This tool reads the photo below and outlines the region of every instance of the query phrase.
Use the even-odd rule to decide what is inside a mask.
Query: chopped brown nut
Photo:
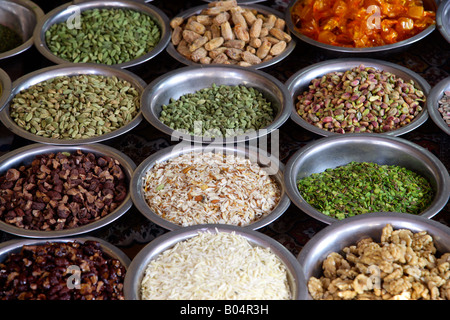
[[[125,273],[125,269],[119,260],[113,259],[103,251],[99,243],[95,241],[87,241],[81,243],[76,242],[50,242],[40,245],[24,245],[20,252],[12,254],[0,264],[0,300],[117,300],[124,300],[123,285]],[[80,281],[78,288],[71,279]],[[79,269],[78,273],[69,269],[75,267]]]
[[[29,166],[20,166],[19,169],[11,168],[0,179],[0,219],[21,228],[33,230],[55,230],[68,229],[92,222],[107,214],[111,213],[125,198],[127,193],[126,184],[126,175],[118,162],[110,157],[95,157],[92,153],[86,154],[79,150],[69,155],[61,153],[38,155]],[[83,206],[86,213],[85,219],[78,219]],[[107,196],[104,191],[105,187],[113,194]]]

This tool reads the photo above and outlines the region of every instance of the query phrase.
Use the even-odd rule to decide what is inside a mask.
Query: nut
[[[433,238],[425,231],[414,233],[407,229],[393,230],[392,225],[388,224],[382,230],[380,243],[376,243],[370,238],[366,238],[353,245],[344,248],[342,253],[332,252],[323,262],[324,275],[319,278],[311,277],[308,281],[308,288],[311,295],[314,299],[339,300],[347,299],[370,300],[450,300],[450,253],[441,253],[440,258],[437,252]]]
[[[29,166],[23,165],[17,168],[10,168],[5,175],[0,176],[0,219],[8,223],[24,229],[45,231],[69,229],[90,223],[111,213],[123,202],[127,194],[127,179],[118,161],[109,157],[101,157],[79,150],[71,154],[64,152],[41,155],[35,157]]]
[[[195,62],[221,64],[233,64],[245,66],[251,66],[271,59],[285,51],[287,45],[292,39],[289,34],[284,20],[272,14],[262,14],[253,9],[249,9],[238,6],[236,1],[217,1],[209,3],[207,8],[198,15],[191,16],[185,21],[180,17],[175,17],[170,24],[173,29],[172,42],[178,52],[185,57]],[[190,53],[200,47],[205,47],[208,56],[200,55],[194,55]],[[223,47],[241,50],[240,51],[232,50],[225,54]],[[186,49],[186,46],[191,49],[189,53]],[[186,43],[182,43],[181,39],[184,39]],[[284,42],[275,46],[280,41]],[[264,39],[270,37],[270,41]],[[211,34],[208,39],[207,34]],[[199,37],[203,40],[198,41]],[[204,59],[208,57],[212,59]],[[202,36],[208,40],[203,39]]]
[[[309,123],[327,131],[339,133],[362,132],[371,132],[380,133],[395,130],[408,124],[418,116],[426,99],[422,91],[416,87],[412,80],[408,82],[389,72],[362,65],[343,72],[331,72],[311,81],[309,88],[297,97],[296,108],[298,115]]]
[[[4,262],[0,263],[0,300],[123,300],[123,283],[126,270],[119,260],[109,257],[101,248],[100,244],[95,241],[87,241],[83,243],[75,242],[56,242],[39,245],[24,245],[19,253],[12,253]],[[70,280],[74,275],[69,267],[78,269],[79,288]]]

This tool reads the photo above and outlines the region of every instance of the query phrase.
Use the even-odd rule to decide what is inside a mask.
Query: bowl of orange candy
[[[436,17],[437,5],[434,0],[292,0],[287,8],[285,20],[291,32],[301,40],[314,46],[328,50],[349,53],[360,53],[379,52],[396,49],[403,48],[422,39],[435,30],[436,26]]]

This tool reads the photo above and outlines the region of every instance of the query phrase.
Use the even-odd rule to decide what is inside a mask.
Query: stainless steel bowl
[[[59,238],[61,239],[15,239],[6,241],[0,244],[0,263],[5,261],[11,254],[20,252],[23,246],[28,245],[44,245],[48,242],[51,243],[64,243],[76,241],[83,243],[86,241],[95,241],[100,243],[100,246],[103,252],[112,258],[120,261],[127,270],[131,262],[130,258],[121,250],[115,246],[104,240],[99,238],[87,236],[88,237]]]
[[[161,76],[150,83],[145,89],[142,95],[141,102],[141,107],[144,118],[151,124],[162,132],[172,136],[172,140],[176,141],[180,139],[184,141],[192,141],[204,143],[238,143],[255,139],[260,138],[279,128],[289,117],[292,109],[292,100],[285,86],[278,80],[274,77],[262,71],[243,67],[223,65],[206,65],[202,66],[189,66],[176,69]],[[211,87],[212,84],[221,85],[243,85],[254,88],[262,92],[266,99],[272,103],[272,107],[276,110],[276,115],[272,123],[268,126],[255,131],[242,134],[237,136],[212,138],[190,135],[177,130],[174,130],[160,121],[159,118],[163,105],[169,104],[171,98],[176,99],[188,93],[192,93],[205,88]]]
[[[43,18],[39,20],[33,35],[35,45],[38,50],[44,57],[57,64],[62,64],[70,62],[59,57],[53,54],[47,46],[45,36],[46,31],[54,24],[66,21],[74,14],[74,4],[81,13],[86,10],[116,8],[135,10],[147,14],[153,18],[160,28],[161,32],[161,38],[158,44],[149,52],[140,57],[123,63],[113,65],[119,68],[129,68],[146,62],[154,57],[164,50],[170,40],[170,36],[171,32],[168,17],[159,9],[152,5],[136,1],[116,0],[109,0],[107,1],[79,1],[69,2],[58,7],[47,13]]]
[[[98,144],[93,144],[85,146],[56,146],[37,144],[32,144],[12,151],[0,157],[0,175],[5,174],[8,169],[17,167],[21,165],[29,165],[36,156],[48,153],[63,152],[74,152],[78,150],[85,152],[91,152],[95,155],[107,155],[119,161],[128,181],[130,181],[134,170],[136,166],[130,158],[121,152],[109,146]],[[74,236],[90,232],[106,226],[116,220],[128,211],[132,205],[130,190],[128,190],[127,196],[119,206],[113,212],[98,220],[82,226],[70,229],[50,231],[33,230],[29,230],[12,225],[0,220],[0,230],[14,235],[31,238],[57,238]]]
[[[2,69],[0,69],[0,112],[1,112],[7,103],[10,97],[12,84],[9,75]]]
[[[256,64],[248,68],[260,69],[271,66],[279,62],[285,58],[294,50],[296,43],[295,39],[292,36],[292,40],[288,44],[283,52],[279,55],[267,61]],[[167,46],[166,50],[173,58],[182,63],[189,66],[198,65],[203,65],[186,58],[178,52],[172,42],[170,41]],[[245,8],[254,9],[261,13],[266,15],[269,14],[273,14],[280,18],[284,18],[282,14],[278,11],[272,8],[266,6],[255,4],[248,5],[243,3],[238,6]],[[182,17],[186,19],[191,16],[199,14],[202,10],[208,7],[208,5],[201,5],[189,9],[177,15],[177,17]]]
[[[450,128],[444,120],[442,115],[438,109],[439,105],[439,101],[443,96],[445,91],[450,91],[450,76],[445,78],[433,87],[430,92],[427,101],[427,109],[430,117],[437,126],[446,133],[450,136]]]
[[[198,225],[172,231],[160,236],[145,246],[135,257],[132,261],[129,267],[125,278],[124,293],[126,300],[140,300],[140,289],[142,280],[147,266],[150,262],[158,257],[158,255],[171,248],[177,243],[184,241],[196,236],[201,232],[209,232],[213,233],[220,232],[233,232],[238,235],[245,237],[253,246],[258,246],[271,249],[273,253],[277,255],[284,264],[288,272],[288,279],[291,292],[294,300],[305,300],[307,297],[307,290],[302,271],[298,262],[292,254],[282,245],[271,237],[257,231],[242,228],[228,225]]]
[[[450,228],[436,221],[422,217],[401,213],[389,213],[373,213],[369,215],[356,216],[335,223],[326,227],[320,231],[309,240],[300,252],[297,258],[302,267],[304,274],[306,284],[311,277],[319,278],[322,274],[322,264],[327,255],[333,252],[342,253],[342,249],[351,245],[355,245],[360,240],[370,237],[376,242],[380,241],[382,229],[388,224],[391,224],[394,229],[408,229],[415,233],[425,231],[432,236],[438,252],[442,254],[450,251]],[[307,300],[313,300],[308,292]]]
[[[237,2],[239,5],[242,4],[250,4],[262,2],[267,1],[265,0],[237,0]],[[203,0],[206,2],[215,2],[218,0]]]
[[[22,90],[41,82],[60,76],[71,76],[87,74],[91,74],[107,76],[115,76],[120,79],[128,81],[137,89],[139,93],[142,93],[146,84],[144,80],[129,71],[113,67],[94,64],[85,64],[81,66],[78,64],[64,64],[44,68],[27,74],[14,81],[10,99],[0,114],[0,119],[8,129],[19,136],[32,141],[48,144],[69,145],[76,145],[94,143],[114,138],[129,131],[138,125],[142,120],[142,112],[138,113],[133,120],[124,126],[112,132],[101,135],[83,139],[56,139],[39,136],[32,133],[18,126],[10,116],[10,102],[12,98]]]
[[[197,153],[208,152],[222,153],[228,155],[236,155],[250,160],[251,162],[260,164],[261,167],[265,168],[281,189],[281,197],[279,202],[272,212],[259,220],[243,228],[256,230],[265,226],[271,223],[277,219],[286,211],[290,204],[290,200],[285,191],[283,179],[283,164],[272,155],[267,155],[267,152],[260,149],[242,146],[220,146],[192,145],[189,143],[181,143],[174,146],[168,147],[155,153],[142,162],[136,169],[133,174],[130,185],[131,196],[134,204],[141,213],[147,218],[156,224],[168,230],[173,230],[183,228],[182,226],[169,221],[163,218],[152,210],[147,203],[143,191],[144,183],[143,179],[148,171],[156,164],[175,158],[180,155],[193,152]]]
[[[286,23],[290,31],[298,38],[302,41],[315,47],[334,52],[340,52],[350,54],[362,54],[384,52],[393,50],[398,51],[407,49],[408,46],[423,39],[434,31],[436,26],[435,24],[431,25],[427,28],[418,34],[405,40],[400,41],[396,43],[387,45],[373,47],[359,48],[336,46],[320,42],[308,37],[297,31],[293,22],[291,14],[293,8],[297,1],[298,0],[291,0],[285,12],[285,17]],[[425,10],[430,10],[437,11],[437,3],[433,0],[424,0],[423,3]]]
[[[0,0],[0,18],[1,24],[17,32],[21,36],[23,43],[19,46],[6,52],[0,53],[0,60],[2,60],[19,54],[30,48],[33,44],[33,35],[34,29],[39,19],[43,18],[44,13],[40,7],[32,1],[26,0]]]
[[[338,219],[325,215],[306,202],[298,190],[297,181],[314,173],[322,172],[326,169],[345,165],[352,161],[376,163],[380,165],[396,165],[413,171],[428,179],[436,194],[434,199],[428,208],[419,215],[425,218],[430,218],[437,214],[447,203],[450,195],[450,179],[448,171],[439,159],[426,149],[412,142],[396,137],[369,134],[352,134],[322,138],[298,150],[288,161],[285,168],[284,177],[286,190],[292,202],[301,210],[312,217],[327,224],[334,224]]]
[[[324,75],[331,72],[349,70],[362,64],[368,67],[373,67],[379,70],[387,71],[406,81],[413,80],[416,87],[423,91],[425,96],[429,95],[430,86],[426,80],[418,74],[405,67],[392,63],[375,59],[357,58],[345,58],[341,59],[335,59],[323,61],[304,68],[298,71],[289,78],[285,83],[290,93],[293,100],[293,107],[291,115],[291,119],[300,126],[309,131],[322,136],[326,136],[341,135],[341,134],[321,129],[305,121],[296,111],[296,104],[298,96],[308,89],[311,81]],[[426,106],[422,106],[423,110],[417,115],[411,123],[398,129],[382,133],[384,135],[389,135],[398,136],[409,132],[417,128],[428,120],[428,114]]]
[[[450,1],[446,0],[442,0],[440,4],[439,5],[436,15],[436,21],[437,27],[442,36],[450,43]]]

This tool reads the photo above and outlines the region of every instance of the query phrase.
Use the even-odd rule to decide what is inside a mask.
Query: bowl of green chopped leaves
[[[0,0],[0,60],[2,60],[19,54],[30,48],[33,44],[33,31],[39,19],[44,16],[44,13],[40,7],[33,2],[26,0]]]
[[[437,214],[448,202],[450,191],[450,177],[447,169],[437,157],[424,148],[410,141],[396,137],[373,134],[358,135],[354,133],[349,135],[326,137],[315,141],[298,150],[288,161],[285,168],[284,179],[288,195],[292,202],[305,213],[320,221],[329,224],[353,216],[375,212],[403,212],[430,218]]]

